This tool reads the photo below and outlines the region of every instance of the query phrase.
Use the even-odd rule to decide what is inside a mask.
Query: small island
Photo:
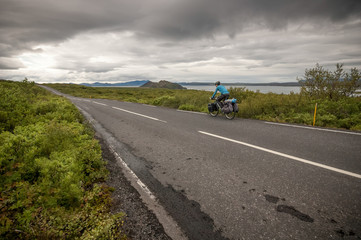
[[[140,87],[147,88],[158,88],[175,89],[187,89],[179,84],[170,82],[165,80],[162,80],[158,82],[159,83],[149,81],[146,83],[140,86]]]

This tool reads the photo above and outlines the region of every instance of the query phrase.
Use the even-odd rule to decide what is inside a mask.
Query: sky
[[[335,70],[336,63],[343,63],[346,71],[355,67],[361,70],[361,0],[101,0],[0,0],[0,79],[17,80],[29,79],[38,83],[82,83],[105,82],[112,83],[139,80],[182,82],[242,82],[255,83],[278,82],[295,82],[304,75],[306,69],[314,68],[317,63],[330,70]]]

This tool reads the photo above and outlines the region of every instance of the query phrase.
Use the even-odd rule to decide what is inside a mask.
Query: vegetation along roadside
[[[277,122],[309,125],[313,124],[315,108],[317,102],[317,111],[315,125],[323,127],[340,128],[352,130],[361,130],[361,97],[353,95],[360,86],[361,72],[356,69],[351,69],[351,73],[346,72],[341,64],[337,64],[336,71],[332,72],[317,64],[315,68],[305,70],[304,78],[298,79],[302,86],[301,92],[288,94],[263,93],[250,91],[244,88],[230,88],[230,96],[238,100],[239,108],[238,117],[256,119]],[[140,103],[192,111],[207,112],[207,103],[209,102],[210,92],[195,90],[186,90],[151,88],[130,88],[88,87],[80,85],[70,84],[47,84],[47,85],[64,93],[78,97],[91,98],[99,98]]]
[[[108,174],[98,140],[94,140],[94,133],[91,127],[87,126],[84,118],[70,101],[62,97],[56,96],[28,81],[16,82],[0,80],[0,89],[0,234],[0,239],[91,239],[126,239],[124,232],[124,213],[111,214],[111,194],[113,189],[104,184]],[[316,125],[321,126],[342,128],[361,131],[361,97],[353,95],[360,83],[360,72],[356,69],[352,69],[350,74],[345,73],[343,66],[338,64],[336,71],[331,72],[318,65],[312,69],[306,69],[304,78],[299,80],[303,86],[300,94],[265,94],[249,91],[244,88],[230,88],[231,96],[239,100],[239,117],[291,123],[312,124],[315,104],[318,104]],[[103,98],[142,103],[193,111],[206,112],[211,92],[192,90],[176,90],[157,88],[98,88],[69,84],[48,84],[52,87],[64,93],[79,97],[94,98]]]
[[[90,126],[86,125],[82,116],[76,108],[66,99],[52,94],[26,80],[22,82],[0,81],[0,193],[0,239],[125,239],[122,229],[124,213],[111,214],[110,210],[112,189],[104,183],[108,173],[103,160],[100,145],[94,138],[94,133]]]

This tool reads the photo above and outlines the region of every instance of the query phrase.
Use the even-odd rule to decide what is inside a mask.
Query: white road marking
[[[109,145],[109,147],[112,152],[116,157],[120,163],[121,163],[128,173],[132,175],[132,176],[136,181],[137,183],[149,197],[153,200],[157,199],[156,198],[152,192],[149,189],[137,176],[129,167],[119,155],[116,151],[115,151],[113,146]]]
[[[178,110],[176,111],[182,112],[191,113],[198,114],[202,114],[203,115],[207,113],[199,112],[190,111],[182,110]]]
[[[302,128],[315,130],[324,131],[340,133],[355,135],[361,135],[361,133],[353,132],[344,131],[328,129],[319,128],[304,126],[293,125],[287,124],[278,123],[270,122],[266,122],[264,123],[269,124],[283,126],[298,128]]]
[[[109,105],[101,103],[94,101],[92,102],[100,105],[107,106]]]
[[[156,118],[141,114],[130,111],[123,109],[115,107],[113,107],[111,108],[115,109],[129,113],[143,117],[157,121],[158,121],[162,122],[167,123],[167,122]]]
[[[361,179],[361,175],[340,169],[332,167],[322,164],[313,162],[309,160],[304,159],[290,155],[282,153],[268,149],[254,145],[243,142],[228,138],[202,131],[197,131],[200,133],[211,136],[217,138],[232,142],[246,146],[253,148],[270,153],[280,156],[290,159],[308,164],[326,169],[340,173]]]

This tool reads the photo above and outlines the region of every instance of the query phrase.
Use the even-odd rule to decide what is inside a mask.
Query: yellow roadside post
[[[313,120],[313,126],[315,126],[316,115],[317,107],[317,102],[315,105],[314,117]]]

